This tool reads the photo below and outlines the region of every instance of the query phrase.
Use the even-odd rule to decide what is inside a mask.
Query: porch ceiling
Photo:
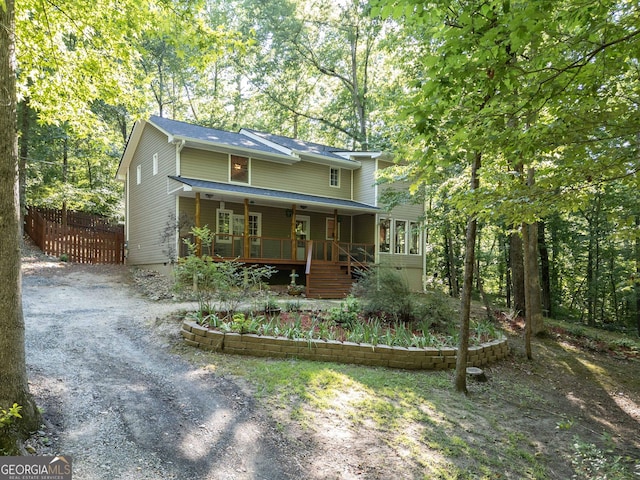
[[[255,204],[280,208],[290,208],[293,203],[303,210],[323,212],[332,212],[337,208],[342,214],[351,213],[355,214],[366,213],[376,213],[381,212],[380,208],[355,201],[317,196],[241,185],[199,180],[176,176],[169,176],[172,181],[177,182],[173,188],[169,188],[168,192],[178,195],[192,197],[198,192],[205,195],[207,199],[242,203],[246,197]]]

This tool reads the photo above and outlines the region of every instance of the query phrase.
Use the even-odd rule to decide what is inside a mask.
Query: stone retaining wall
[[[308,341],[250,334],[226,333],[210,330],[192,321],[185,320],[182,325],[181,334],[188,345],[203,349],[226,353],[279,358],[294,358],[330,362],[357,364],[405,369],[441,370],[455,368],[457,348],[409,348],[362,344],[347,342],[316,340]],[[479,367],[503,358],[509,353],[507,339],[502,339],[469,348],[467,366]]]

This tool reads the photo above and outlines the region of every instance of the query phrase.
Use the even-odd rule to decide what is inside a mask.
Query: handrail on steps
[[[308,275],[310,274],[312,258],[313,256],[313,240],[309,240],[308,243],[306,266],[305,274]]]
[[[333,247],[339,249],[337,250],[346,254],[348,260],[347,265],[347,271],[350,276],[352,272],[352,262],[359,268],[363,270],[367,270],[369,268],[367,264],[363,263],[357,259],[349,252],[342,247],[340,245],[337,241],[333,241]]]

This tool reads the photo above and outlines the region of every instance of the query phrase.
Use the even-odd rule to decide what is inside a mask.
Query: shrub
[[[358,316],[361,310],[360,304],[356,298],[352,296],[348,296],[343,302],[342,300],[340,307],[335,307],[329,310],[329,319],[334,322],[342,325],[346,328],[353,328],[358,320]]]
[[[362,300],[364,313],[380,315],[388,320],[403,322],[410,322],[414,320],[415,309],[416,305],[413,294],[411,293],[407,284],[398,274],[391,270],[377,268],[363,274],[353,289],[353,294]]]
[[[177,287],[181,289],[191,288],[195,292],[201,312],[208,313],[215,311],[214,300],[221,302],[221,309],[231,314],[236,311],[241,302],[248,300],[256,292],[261,293],[264,289],[264,280],[270,278],[277,270],[273,267],[268,265],[247,267],[241,262],[235,260],[215,261],[211,256],[197,256],[195,243],[185,238],[189,253],[188,257],[180,259],[174,271]],[[211,243],[212,234],[208,227],[192,228],[193,235],[207,245]]]

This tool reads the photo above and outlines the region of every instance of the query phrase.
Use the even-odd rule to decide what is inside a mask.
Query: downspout
[[[130,238],[129,232],[130,222],[130,166],[126,173],[125,188],[125,193],[126,197],[125,202],[125,263],[127,263]]]
[[[422,256],[423,269],[422,282],[422,292],[426,294],[427,286],[427,270],[425,236],[426,212],[426,208],[423,204],[424,213],[425,217],[425,222],[423,222],[421,226],[420,241],[420,249]]]
[[[172,138],[170,138],[170,142],[174,144],[176,147],[176,176],[181,176],[181,152],[184,147],[186,142],[184,139],[180,140],[175,140]]]
[[[186,141],[183,139],[179,140],[175,140],[173,137],[169,137],[170,143],[174,144],[176,149],[175,154],[175,158],[176,176],[181,176],[181,152],[185,145]],[[174,239],[175,237],[175,246],[176,258],[179,257],[180,249],[180,234],[179,230],[180,206],[180,201],[179,203],[180,196],[176,194],[175,214],[176,222]]]
[[[380,220],[380,214],[376,212],[375,216],[374,229],[374,249],[375,247],[374,256],[374,262],[377,266],[380,262],[379,254],[380,250],[380,228],[379,224]],[[378,208],[378,186],[377,181],[374,185],[374,206]],[[378,169],[379,163],[378,159],[376,156],[374,166],[374,177]]]

